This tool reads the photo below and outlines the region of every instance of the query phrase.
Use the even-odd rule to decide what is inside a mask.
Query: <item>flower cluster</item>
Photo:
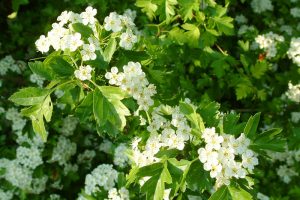
[[[214,127],[212,128],[207,128],[203,131],[202,136],[206,144],[204,148],[203,147],[198,150],[199,160],[204,164],[204,168],[206,171],[210,171],[210,175],[212,178],[216,178],[216,187],[219,187],[224,184],[229,186],[231,178],[245,178],[248,172],[252,172],[255,165],[258,165],[258,160],[256,154],[251,150],[247,147],[250,145],[250,141],[243,133],[237,138],[231,135],[226,134],[220,135],[216,132]]]
[[[5,200],[11,200],[13,197],[13,193],[10,191],[6,191],[6,192],[1,189],[0,190],[0,199]]]
[[[296,8],[292,8],[290,11],[291,15],[296,18],[300,18],[300,8],[298,7],[294,7]]]
[[[128,162],[129,164],[129,159],[126,153],[127,148],[126,144],[122,143],[117,147],[116,148],[114,152],[114,161],[113,159],[114,164],[121,167],[122,168],[126,166],[127,164]]]
[[[270,0],[252,0],[251,2],[251,6],[253,10],[255,13],[259,13],[259,14],[266,11],[272,11],[273,9],[272,1]]]
[[[257,199],[260,200],[268,200],[271,199],[267,196],[259,192],[257,194]]]
[[[298,123],[300,120],[300,112],[291,112],[291,121],[294,123]]]
[[[113,150],[112,151],[113,147],[113,146],[112,142],[106,139],[105,138],[101,144],[100,143],[99,150],[108,154],[112,154]]]
[[[132,143],[133,161],[138,166],[144,166],[152,163],[159,160],[159,159],[155,157],[155,154],[158,153],[161,148],[173,149],[184,150],[185,142],[190,139],[190,135],[191,129],[184,115],[180,111],[178,106],[173,108],[169,107],[171,114],[172,119],[168,120],[162,116],[161,106],[158,107],[156,107],[152,113],[152,120],[147,129],[150,133],[149,137],[144,148],[144,151],[140,151],[138,147],[139,143],[141,140],[140,138],[136,138]]]
[[[9,119],[12,123],[12,130],[18,132],[18,131],[22,131],[22,130],[26,124],[26,119],[23,118],[16,108],[9,108],[6,112],[5,116],[8,121]]]
[[[61,126],[60,131],[63,135],[67,136],[69,136],[73,135],[79,121],[78,118],[71,116],[69,116],[65,118],[64,117],[62,127]]]
[[[288,57],[293,60],[293,61],[296,65],[300,67],[300,37],[298,38],[292,38],[290,45],[290,47],[287,53]]]
[[[27,193],[39,194],[46,189],[46,183],[48,179],[48,176],[37,177],[33,177],[34,170],[39,166],[43,164],[42,156],[43,146],[38,144],[32,140],[28,139],[27,141],[30,146],[19,146],[16,150],[16,159],[11,160],[4,158],[0,159],[0,172],[3,168],[5,173],[0,175],[0,179],[3,178],[14,186],[23,190],[29,191]]]
[[[57,145],[54,147],[51,159],[50,158],[49,162],[58,162],[60,166],[61,165],[67,165],[67,163],[71,157],[72,156],[76,153],[77,146],[76,143],[70,142],[72,141],[64,136],[60,135],[58,139]]]
[[[279,161],[277,162],[283,163],[277,170],[277,174],[281,179],[283,182],[288,183],[292,180],[292,177],[300,175],[296,171],[294,167],[295,164],[300,162],[300,150],[287,150],[287,148],[285,152],[275,152],[277,153],[272,152],[268,152],[268,154],[271,158],[271,160],[273,163]]]
[[[283,182],[288,183],[290,182],[292,177],[294,176],[298,176],[299,175],[293,168],[286,165],[281,165],[277,170],[277,175],[280,177]]]
[[[254,32],[256,30],[254,26],[252,25],[249,26],[244,24],[239,28],[237,35],[238,33],[238,36],[243,36],[245,33],[250,32]]]
[[[123,15],[120,15],[115,12],[111,12],[104,20],[104,26],[105,30],[115,32],[121,32],[119,46],[127,50],[131,50],[134,44],[137,43],[138,39],[136,35],[133,33],[137,32],[134,22],[134,20],[136,16],[136,12],[129,10],[129,9],[125,11]]]
[[[41,153],[39,149],[36,147],[26,148],[28,147],[19,146],[17,149],[16,155],[18,163],[22,166],[31,169],[35,169],[35,168],[43,163],[43,161],[41,157]]]
[[[89,6],[85,11],[79,14],[71,11],[65,11],[57,18],[57,22],[52,24],[52,28],[47,34],[47,36],[41,35],[39,39],[35,43],[37,48],[40,52],[44,53],[48,52],[51,46],[57,51],[58,50],[66,51],[67,50],[73,52],[79,49],[82,56],[83,61],[91,60],[95,60],[97,56],[96,55],[95,51],[100,49],[99,35],[96,26],[98,22],[96,18],[97,10]],[[115,12],[110,13],[104,20],[104,29],[107,31],[120,32],[120,40],[119,45],[124,48],[128,50],[132,49],[133,45],[137,42],[137,37],[134,33],[136,29],[134,21],[136,15],[134,11],[128,10],[122,15],[119,15]],[[93,35],[86,39],[82,37],[82,35],[74,30],[74,26],[78,25],[79,23],[89,27],[93,31]]]
[[[114,188],[115,184],[117,181],[118,176],[118,172],[117,171],[113,169],[112,165],[105,164],[101,164],[103,165],[100,165],[96,168],[89,174],[86,176],[85,183],[85,190],[84,190],[86,194],[91,195],[96,192],[100,190],[100,187],[103,187],[107,191],[113,188]]]
[[[115,188],[110,189],[108,193],[108,199],[104,199],[107,200],[129,200],[129,191],[124,187],[123,187],[118,190]]]
[[[244,15],[240,14],[241,15],[237,15],[235,18],[235,21],[239,24],[245,24],[249,21],[248,20]]]
[[[148,79],[147,81],[146,75],[143,71],[140,63],[138,62],[129,62],[128,64],[123,66],[123,72],[119,72],[118,68],[117,67],[113,67],[111,68],[111,72],[107,72],[104,77],[109,80],[109,84],[118,86],[125,91],[126,91],[135,99],[136,99],[139,106],[139,110],[148,110],[150,106],[154,105],[154,101],[152,100],[152,96],[157,93],[156,92],[156,88],[153,84],[149,84]]]
[[[64,50],[62,51],[68,50],[72,52],[76,51],[79,48],[83,46],[84,42],[82,37],[80,33],[74,31],[73,24],[80,23],[89,26],[92,30],[96,32],[95,21],[97,20],[93,17],[97,14],[97,10],[91,7],[87,7],[85,11],[80,14],[69,11],[65,11],[61,13],[61,15],[57,17],[57,22],[52,24],[52,28],[47,34],[47,36],[41,35],[39,39],[35,43],[38,50],[43,53],[48,52],[51,46],[56,50]],[[91,41],[94,36],[89,39],[89,43]]]
[[[269,33],[261,35],[259,35],[255,38],[255,42],[258,43],[260,49],[262,49],[266,51],[266,54],[267,58],[271,58],[276,56],[277,52],[277,50],[276,46],[278,42],[282,42],[284,41],[284,37],[281,36],[272,32],[269,32]]]
[[[6,56],[0,60],[0,75],[6,75],[7,72],[10,71],[20,74],[22,69],[25,67],[25,63],[21,61],[15,61],[11,55],[8,55]]]
[[[34,73],[30,75],[30,78],[29,78],[32,83],[36,83],[39,87],[43,87],[43,84],[45,80],[44,78]]]
[[[286,96],[292,101],[299,103],[300,101],[300,84],[294,85],[290,82],[288,85],[288,91],[286,92]]]

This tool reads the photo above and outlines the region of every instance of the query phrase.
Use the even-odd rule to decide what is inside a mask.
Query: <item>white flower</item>
[[[74,74],[76,78],[77,78],[83,81],[86,80],[91,80],[91,73],[93,69],[88,65],[84,66],[80,66],[79,70],[75,70]]]
[[[129,162],[129,159],[126,153],[127,147],[124,143],[121,143],[115,150],[114,154],[114,158],[113,160],[114,164],[121,167],[122,168],[126,166]]]
[[[273,10],[273,6],[271,0],[252,0],[251,5],[252,8],[255,13],[261,13],[268,10],[272,11]]]
[[[39,51],[43,53],[45,53],[49,51],[50,43],[49,39],[43,35],[41,35],[39,39],[35,42],[35,44],[38,50]]]
[[[28,148],[20,146],[17,149],[16,161],[22,166],[30,169],[34,169],[38,166],[44,163],[41,157],[41,153],[39,149],[35,147]]]
[[[60,135],[58,139],[58,141],[54,149],[53,150],[51,160],[50,158],[49,162],[56,162],[56,160],[59,164],[60,165],[65,165],[70,158],[76,153],[77,147],[76,143],[71,142],[71,140],[61,135]]]
[[[129,200],[129,191],[124,187],[123,187],[118,190],[120,191],[118,191],[122,200]]]
[[[145,148],[146,151],[153,155],[157,153],[162,145],[160,142],[159,136],[157,135],[152,135],[148,138]]]
[[[223,141],[224,140],[222,136],[219,136],[215,134],[215,135],[212,136],[206,140],[206,149],[208,149],[213,150],[211,149],[219,150],[221,146],[221,144]]]
[[[120,17],[119,16],[116,12],[111,12],[109,16],[107,16],[104,20],[104,26],[105,30],[109,31],[112,30],[114,32],[118,32],[122,30],[122,26]]]
[[[222,165],[218,163],[212,163],[211,166],[210,172],[210,176],[213,178],[217,177],[217,176],[222,170]]]
[[[92,36],[88,38],[89,43],[95,47],[95,50],[100,50],[101,48],[100,49],[100,44],[97,38]]]
[[[275,57],[277,53],[277,49],[276,46],[278,42],[282,42],[284,41],[284,37],[281,36],[272,32],[269,32],[269,33],[261,35],[259,35],[255,38],[255,42],[258,43],[260,48],[266,50],[266,56],[269,58]]]
[[[300,102],[300,84],[294,85],[290,82],[289,82],[288,86],[289,88],[287,92],[286,93],[287,97],[291,100],[298,103]]]
[[[136,17],[136,11],[130,9],[126,9],[123,15],[123,16],[127,16],[127,17],[131,18],[131,19],[133,22]]]
[[[293,179],[290,179],[294,176],[298,176],[298,174],[294,169],[289,167],[286,165],[281,165],[277,170],[278,177],[279,176],[282,180],[283,182],[288,183]]]
[[[127,50],[131,50],[133,46],[137,41],[137,36],[136,36],[131,32],[127,31],[127,32],[121,34],[120,39],[121,39],[119,45],[125,49]]]
[[[296,38],[292,38],[291,40],[290,47],[287,53],[288,57],[293,60],[293,64],[294,63],[298,66],[300,67],[300,37]]]
[[[60,16],[57,17],[57,21],[61,22],[60,23],[60,25],[64,25],[65,24],[70,20],[71,14],[73,12],[63,11]]]
[[[235,155],[234,154],[234,149],[230,147],[221,147],[219,150],[218,154],[219,158],[221,161],[227,163],[225,162],[229,162],[233,160],[234,160]]]
[[[290,12],[292,16],[296,18],[300,18],[300,8],[294,7],[296,8],[291,8]]]
[[[92,44],[84,44],[83,46],[83,50],[81,52],[83,62],[84,61],[91,60],[95,60],[96,58],[95,50],[96,50],[94,45]]]
[[[69,43],[69,48],[71,52],[72,50],[72,52],[77,50],[77,48],[83,45],[83,41],[81,39],[81,35],[80,33],[76,33],[72,35],[71,35]]]
[[[96,192],[100,190],[100,187],[102,187],[106,190],[108,191],[113,188],[114,188],[115,184],[117,181],[118,177],[118,173],[117,171],[113,169],[112,165],[105,164],[101,164],[103,165],[100,165],[96,168],[89,174],[86,176],[85,183],[85,193],[89,195]]]
[[[214,127],[210,128],[205,128],[205,130],[203,132],[201,137],[204,139],[205,139],[205,141],[210,139],[212,136],[216,134],[215,129]]]
[[[97,14],[97,10],[93,8],[90,6],[86,8],[84,13],[83,11],[80,15],[80,16],[82,19],[82,23],[85,25],[90,24],[94,24],[96,19],[93,17]]]
[[[269,200],[269,197],[259,192],[257,194],[257,199],[260,200]]]
[[[242,153],[242,166],[246,168],[251,171],[253,170],[255,165],[258,165],[258,160],[257,158],[251,150],[247,150],[243,155]]]
[[[202,163],[211,162],[216,162],[213,160],[217,160],[218,158],[218,153],[214,151],[207,149],[203,148],[199,148],[201,149],[198,149],[199,159]]]
[[[239,24],[244,24],[248,22],[248,20],[245,16],[241,14],[242,15],[237,15],[235,18],[236,22]]]
[[[117,85],[119,81],[118,78],[118,68],[116,67],[112,67],[111,70],[111,72],[107,72],[105,75],[105,78],[109,80],[109,84],[113,85]]]

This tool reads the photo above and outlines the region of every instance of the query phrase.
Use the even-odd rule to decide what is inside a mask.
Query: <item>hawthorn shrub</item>
[[[300,61],[300,2],[296,0],[285,1],[269,0],[141,0],[120,2],[115,0],[35,1],[12,0],[11,5],[1,3],[1,27],[5,28],[0,34],[1,49],[0,54],[1,95],[0,108],[1,125],[0,146],[0,199],[49,199],[110,200],[145,199],[164,200],[179,199],[240,200],[296,199],[300,198],[299,178],[300,144],[300,112],[298,106],[300,99],[299,71]]]

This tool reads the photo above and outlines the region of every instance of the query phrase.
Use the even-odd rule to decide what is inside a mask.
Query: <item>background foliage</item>
[[[299,120],[292,119],[299,111],[298,102],[290,100],[286,94],[290,82],[295,85],[299,83],[299,67],[287,55],[292,38],[300,36],[299,18],[292,16],[290,9],[299,7],[299,0],[288,1],[272,0],[272,9],[257,13],[252,0],[227,0],[223,1],[203,0],[128,0],[124,1],[108,0],[41,1],[13,0],[0,2],[0,69],[10,65],[11,69],[1,75],[1,111],[0,158],[15,159],[18,146],[32,146],[25,142],[18,142],[19,135],[28,134],[31,138],[37,132],[44,132],[38,124],[31,126],[30,119],[18,114],[22,107],[17,106],[7,99],[14,93],[24,87],[37,87],[38,81],[31,77],[38,64],[34,59],[45,56],[36,51],[35,42],[39,37],[51,29],[51,25],[64,9],[80,13],[89,5],[97,9],[97,19],[101,22],[112,12],[122,13],[129,8],[137,12],[136,25],[144,33],[134,52],[120,50],[115,52],[111,62],[101,69],[96,69],[104,76],[104,71],[115,65],[119,67],[131,61],[140,62],[150,82],[156,85],[157,92],[155,105],[164,104],[175,106],[185,98],[189,98],[197,107],[206,127],[221,127],[234,136],[246,130],[254,127],[252,140],[257,142],[253,145],[253,149],[258,151],[262,149],[281,151],[283,155],[276,155],[266,152],[260,154],[259,163],[254,172],[245,183],[235,181],[228,187],[223,186],[211,197],[213,180],[204,181],[211,178],[198,162],[191,162],[195,156],[184,152],[175,156],[182,158],[181,163],[176,163],[173,156],[168,155],[159,165],[140,170],[130,182],[135,182],[142,177],[150,175],[157,178],[141,189],[135,184],[127,185],[133,199],[145,198],[144,192],[150,200],[155,192],[146,190],[157,184],[169,185],[180,182],[182,176],[186,176],[187,192],[182,192],[178,199],[188,199],[186,194],[195,195],[200,192],[203,199],[255,199],[258,191],[274,199],[296,199],[300,197],[299,179],[298,174],[300,170],[299,163],[300,133]],[[93,94],[87,95],[79,83],[60,86],[65,93],[63,97],[51,94],[53,105],[48,104],[46,94],[35,89],[27,89],[26,93],[38,94],[46,99],[36,112],[45,123],[49,133],[47,142],[43,147],[43,159],[47,161],[33,171],[32,177],[48,176],[48,183],[44,192],[40,195],[19,189],[7,181],[1,181],[0,188],[4,191],[13,191],[18,199],[56,199],[49,195],[57,194],[66,199],[75,199],[84,187],[85,177],[101,163],[113,163],[115,149],[122,143],[129,143],[129,140],[140,133],[144,141],[148,136],[144,128],[140,126],[138,117],[132,116],[126,118],[126,127],[119,120],[120,112],[113,118],[104,119],[110,122],[117,122],[124,130],[119,130],[106,124],[100,128],[96,126],[96,122],[103,121],[102,115],[96,116],[96,121],[90,119],[91,113],[86,113],[97,90]],[[266,49],[255,48],[254,43],[258,35],[266,34],[272,32],[284,37],[284,41],[276,43],[276,55],[268,58]],[[77,151],[71,153],[65,164],[50,161],[54,150],[62,136],[69,139],[63,141],[69,145],[73,143],[77,145]],[[78,161],[78,155],[86,150],[94,150],[97,156],[88,161]],[[116,100],[127,106],[132,113],[138,107],[131,98],[124,101],[122,97]],[[272,137],[267,136],[259,138],[256,134],[271,128],[283,129],[271,133]],[[277,175],[283,165],[293,168],[294,174]],[[189,166],[189,174],[181,174],[176,165]],[[28,106],[33,105],[26,101],[14,100],[17,104]],[[192,120],[188,117],[189,113],[185,113],[191,124],[201,123],[191,116]],[[224,114],[225,123],[220,125],[219,113]],[[131,169],[129,166],[117,169],[126,173]],[[107,84],[103,77],[96,80],[100,84]],[[2,61],[7,56],[11,56],[14,61]],[[127,181],[118,181],[120,189]],[[47,116],[47,111],[54,109],[52,116]],[[111,141],[110,148],[103,147],[108,143],[107,138]],[[66,104],[65,110],[58,107],[62,104]],[[242,14],[247,20],[238,20]],[[65,63],[57,67],[66,69]],[[64,186],[60,190],[54,183]],[[288,175],[291,181],[283,181]],[[171,172],[172,182],[167,178]],[[185,191],[183,186],[179,184],[181,191]],[[51,54],[49,60],[57,55]],[[125,179],[124,173],[119,179]],[[72,169],[76,164],[79,169]],[[105,198],[99,194],[98,199]],[[26,110],[21,113],[26,116]],[[48,64],[45,60],[43,67]],[[197,152],[193,148],[190,152]],[[274,139],[272,134],[279,138]]]

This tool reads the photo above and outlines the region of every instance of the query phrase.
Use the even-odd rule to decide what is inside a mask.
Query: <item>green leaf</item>
[[[266,61],[259,61],[257,62],[256,63],[256,64],[251,66],[250,70],[254,78],[259,79],[263,76],[268,69],[268,65]]]
[[[179,12],[183,17],[185,23],[187,20],[191,20],[193,17],[194,16],[193,11],[195,11],[199,10],[199,1],[197,0],[179,0],[179,5],[181,6],[181,10],[180,8]]]
[[[175,27],[171,29],[169,33],[170,40],[171,39],[175,41],[179,44],[181,45],[185,43],[186,43],[187,39],[185,33],[185,31],[177,27]]]
[[[255,115],[250,117],[245,127],[244,132],[245,136],[251,139],[253,139],[255,137],[258,126],[260,119],[260,113],[256,113]]]
[[[164,149],[166,150],[161,150],[156,154],[155,155],[156,158],[160,158],[164,157],[169,158],[173,158],[177,156],[180,152],[178,149]]]
[[[9,99],[11,101],[19,105],[28,106],[38,104],[44,101],[44,100],[49,93],[49,90],[40,88],[30,87],[26,87],[28,88],[24,88],[13,94]]]
[[[225,75],[226,71],[227,70],[231,67],[229,65],[226,61],[225,58],[220,59],[216,60],[211,63],[211,66],[213,69],[214,74],[219,78],[223,77]]]
[[[49,122],[51,121],[52,114],[53,110],[53,106],[50,96],[47,96],[47,97],[43,103],[42,102],[42,106],[41,109],[46,121]]]
[[[282,152],[285,150],[286,142],[279,134],[282,132],[282,129],[276,128],[274,128],[257,135],[254,140],[253,144],[250,145],[250,149],[251,148],[254,150],[269,150]]]
[[[101,91],[103,95],[107,97],[109,99],[122,100],[122,99],[130,97],[130,96],[127,92],[123,90],[119,87],[109,86],[102,86],[98,87],[100,91]]]
[[[29,62],[28,65],[32,72],[48,80],[52,80],[53,74],[52,75],[52,70],[45,66],[44,66],[43,62],[37,61],[33,62]]]
[[[145,12],[149,19],[151,20],[155,17],[155,13],[158,7],[156,4],[154,4],[152,0],[137,0],[135,4],[138,7],[142,8],[142,12]]]
[[[226,114],[223,118],[223,127],[224,133],[238,136],[242,131],[243,133],[244,128],[246,124],[245,122],[239,123],[238,122],[240,115],[233,113],[228,113],[230,114]]]
[[[146,199],[160,200],[163,199],[164,192],[165,188],[165,183],[171,184],[172,182],[172,178],[169,172],[167,167],[167,163],[161,165],[163,165],[163,168],[159,168],[162,170],[158,170],[153,173],[151,178],[145,182],[141,189],[141,192],[146,194]]]
[[[199,29],[196,25],[187,23],[186,23],[182,25],[182,28],[186,30],[185,35],[187,39],[187,43],[192,47],[198,47],[199,45],[200,30]]]
[[[80,120],[82,122],[84,122],[88,120],[93,113],[93,92],[91,92],[86,95],[86,96],[76,109],[75,112],[77,116]]]
[[[251,82],[248,78],[244,77],[243,77],[239,79],[238,83],[236,83],[236,87],[235,90],[236,92],[237,100],[239,100],[243,99],[247,97],[251,94],[252,94],[254,89],[253,90],[253,86]]]
[[[240,40],[239,39],[238,44],[242,49],[242,50],[246,52],[249,51],[249,41],[244,41]]]
[[[194,130],[196,131],[198,136],[200,136],[199,133],[203,132],[205,128],[203,120],[201,116],[197,113],[196,112],[192,106],[186,103],[182,102],[180,102],[179,107],[180,107],[180,111],[184,114],[191,123],[191,125],[192,129],[196,129]]]
[[[93,33],[93,30],[89,27],[88,26],[81,23],[76,23],[72,24],[72,28],[75,29],[73,30],[79,33],[84,37],[86,38],[90,37]]]
[[[117,43],[115,38],[110,38],[110,39],[107,46],[104,51],[103,54],[104,60],[109,63],[110,62],[115,51],[116,51]]]
[[[233,23],[233,18],[226,16],[222,17],[214,17],[212,18],[214,22],[215,22],[218,29],[220,33],[224,33],[226,35],[233,35],[234,33],[234,27],[232,21]]]
[[[44,142],[46,142],[47,138],[47,133],[45,128],[44,119],[44,117],[47,122],[50,122],[51,120],[53,109],[53,105],[50,96],[48,95],[44,100],[44,101],[38,104],[34,105],[30,107],[25,108],[21,110],[21,114],[25,116],[30,118],[32,122],[33,129],[35,133],[40,135]]]
[[[193,162],[187,170],[188,170],[186,177],[186,179],[187,187],[193,191],[198,191],[202,193],[203,190],[207,190],[212,187],[212,184],[210,176],[208,172],[203,169],[203,164],[199,161],[201,160],[196,160],[198,161]]]
[[[231,197],[228,189],[226,185],[225,187],[224,185],[222,186],[214,193],[213,194],[208,200],[231,200]]]
[[[150,165],[149,165],[139,168],[138,172],[136,174],[137,177],[139,178],[147,176],[149,176],[160,173],[161,172],[163,167],[164,167],[162,163],[158,162],[160,163],[154,163]]]
[[[218,121],[216,116],[218,115],[220,106],[218,103],[214,102],[210,102],[209,104],[205,104],[199,111],[201,116],[203,119],[205,123],[206,127],[213,127],[217,126],[218,122]]]
[[[102,93],[100,88],[96,88],[93,94],[93,112],[96,120],[99,125],[102,126],[108,121],[118,128],[120,130],[122,130],[126,124],[126,120],[125,116],[126,116],[130,115],[130,111],[127,108],[120,100],[120,94],[116,93],[115,95],[110,93],[105,96],[105,93]]]
[[[229,191],[231,195],[232,200],[253,200],[252,195],[240,187],[236,187],[232,185],[228,186]]]
[[[165,0],[165,9],[166,21],[169,22],[171,21],[171,16],[174,16],[175,14],[175,5],[179,4],[178,3],[177,0]]]
[[[43,141],[46,142],[47,140],[47,133],[45,127],[43,118],[43,114],[41,113],[34,117],[33,115],[31,119],[34,132],[40,135]]]
[[[69,62],[68,62],[60,56],[53,54],[54,55],[50,55],[45,59],[43,63],[46,68],[52,71],[53,76],[52,78],[54,79],[59,78],[63,78],[68,77],[73,75],[74,71],[73,67],[71,66]]]

